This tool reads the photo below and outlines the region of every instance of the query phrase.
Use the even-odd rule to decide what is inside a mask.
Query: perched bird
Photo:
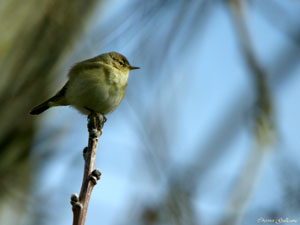
[[[74,107],[82,113],[85,114],[89,114],[92,112],[100,113],[104,115],[113,111],[120,103],[124,96],[130,70],[139,69],[139,67],[131,66],[126,58],[121,54],[114,52],[109,52],[75,64],[70,70],[68,74],[69,79],[60,91],[59,91],[52,97],[46,101],[32,109],[29,113],[34,115],[39,114],[52,107],[57,106],[65,106],[69,105]]]

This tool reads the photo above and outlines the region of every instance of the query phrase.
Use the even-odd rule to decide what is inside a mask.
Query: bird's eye
[[[121,62],[119,62],[121,66],[124,66],[124,63],[120,61]]]

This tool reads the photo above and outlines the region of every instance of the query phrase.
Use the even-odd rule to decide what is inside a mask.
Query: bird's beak
[[[130,66],[129,69],[131,70],[140,69],[140,67],[138,67]]]

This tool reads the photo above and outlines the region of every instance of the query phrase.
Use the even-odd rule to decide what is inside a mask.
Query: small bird
[[[52,97],[46,101],[35,107],[30,112],[30,114],[35,115],[40,114],[51,107],[58,106],[67,106],[69,105],[74,107],[82,113],[87,115],[93,112],[99,113],[103,115],[110,113],[119,105],[124,96],[130,70],[139,69],[139,67],[131,66],[126,58],[122,55],[116,52],[108,52],[75,64],[70,70],[68,74],[69,79],[60,91],[59,91]]]

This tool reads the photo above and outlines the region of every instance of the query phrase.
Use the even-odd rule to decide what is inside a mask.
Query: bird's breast
[[[114,110],[120,103],[123,98],[125,93],[125,89],[127,85],[127,77],[122,74],[115,73],[111,73],[97,74],[88,74],[88,76],[79,76],[74,78],[70,84],[66,95],[70,105],[72,105],[83,113],[87,114],[86,107],[100,113],[106,114]]]

